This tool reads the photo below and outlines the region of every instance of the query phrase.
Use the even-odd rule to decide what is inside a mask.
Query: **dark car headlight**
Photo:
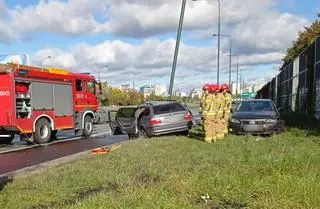
[[[265,123],[276,123],[278,121],[275,119],[269,119],[265,120]]]
[[[231,118],[230,121],[231,123],[235,123],[240,124],[240,120],[233,118]]]

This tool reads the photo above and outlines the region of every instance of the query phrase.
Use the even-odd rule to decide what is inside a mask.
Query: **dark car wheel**
[[[148,135],[145,129],[144,128],[140,128],[139,131],[138,135],[140,139],[141,138],[148,138]]]
[[[116,128],[114,132],[114,135],[122,135],[123,134],[120,128]]]
[[[14,138],[15,134],[10,134],[9,137],[0,137],[0,144],[11,144]]]
[[[50,141],[51,137],[51,126],[48,120],[44,118],[41,119],[37,121],[35,128],[34,141],[39,144],[49,143],[48,142]]]

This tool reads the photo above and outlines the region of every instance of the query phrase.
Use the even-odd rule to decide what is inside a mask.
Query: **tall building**
[[[252,84],[254,85],[247,86],[242,89],[242,92],[252,93],[256,92],[264,86],[261,84]]]
[[[191,98],[201,98],[202,94],[202,90],[200,88],[196,88],[192,90],[191,90],[190,94]]]
[[[165,84],[156,84],[152,87],[154,88],[154,92],[156,96],[165,96],[166,94],[167,89]]]
[[[238,94],[242,93],[241,88],[241,86],[239,82],[238,84],[235,82],[233,82],[231,88],[231,92],[234,96],[235,95],[238,93]]]
[[[140,93],[142,93],[144,97],[145,98],[149,96],[154,92],[154,88],[150,85],[145,85],[141,87],[140,88]]]
[[[120,86],[120,90],[123,91],[128,92],[129,90],[133,90],[132,89],[130,86],[130,84],[124,84]]]
[[[149,95],[153,94],[157,96],[165,96],[166,94],[167,89],[165,84],[156,84],[154,85],[144,85],[141,87],[140,88],[140,93],[141,93],[146,97],[151,96]]]
[[[30,59],[29,55],[19,54],[8,54],[4,55],[0,55],[0,63],[3,64],[12,63],[26,65],[30,65]]]
[[[186,92],[181,92],[181,97],[187,97],[188,96]]]

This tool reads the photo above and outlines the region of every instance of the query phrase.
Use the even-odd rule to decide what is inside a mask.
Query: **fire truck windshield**
[[[92,81],[91,81],[87,83],[88,87],[88,89],[91,93],[95,94],[95,83]]]

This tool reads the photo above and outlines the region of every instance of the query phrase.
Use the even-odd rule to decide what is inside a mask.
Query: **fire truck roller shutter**
[[[32,109],[35,111],[39,111],[52,110],[54,109],[53,98],[53,91],[54,85],[53,83],[33,82],[32,83],[32,89],[31,93],[32,105]]]
[[[71,85],[63,84],[54,84],[54,110],[55,116],[59,117],[62,116],[73,116],[73,109],[72,104],[73,106],[72,95],[72,87]]]

